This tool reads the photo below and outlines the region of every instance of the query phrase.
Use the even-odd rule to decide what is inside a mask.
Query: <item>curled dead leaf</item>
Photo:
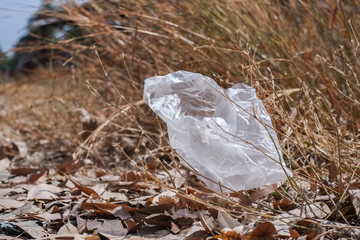
[[[95,198],[100,198],[99,194],[97,192],[90,188],[82,185],[76,181],[69,177],[67,177],[75,186],[83,192]]]
[[[33,184],[41,177],[46,173],[46,169],[41,166],[40,167],[37,172],[29,174],[27,177],[28,178],[28,182],[31,184]]]
[[[145,223],[167,228],[171,227],[171,217],[167,215],[161,214],[152,214],[144,218],[143,219],[143,220]]]

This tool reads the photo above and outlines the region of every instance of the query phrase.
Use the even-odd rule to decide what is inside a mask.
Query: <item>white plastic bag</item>
[[[163,76],[157,76],[146,79],[144,89],[144,102],[159,116],[167,123],[170,144],[186,162],[203,176],[202,180],[214,191],[228,192],[232,190],[238,191],[262,186],[277,183],[288,178],[285,173],[292,176],[290,171],[285,167],[276,134],[272,127],[271,119],[261,101],[256,96],[255,89],[244,84],[237,84],[223,92],[214,80],[201,74],[184,71],[179,71]]]

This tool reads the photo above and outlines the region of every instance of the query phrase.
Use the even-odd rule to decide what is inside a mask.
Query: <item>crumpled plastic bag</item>
[[[200,74],[184,71],[177,71],[164,76],[155,76],[145,80],[144,93],[144,102],[162,119],[167,123],[168,133],[170,144],[178,153],[185,162],[199,172],[207,186],[215,191],[230,192],[231,190],[240,191],[276,183],[287,179],[287,175],[292,176],[291,172],[285,167],[276,134],[272,127],[271,119],[266,110],[261,100],[256,97],[255,89],[245,84],[237,84],[225,91],[220,88],[213,79]]]

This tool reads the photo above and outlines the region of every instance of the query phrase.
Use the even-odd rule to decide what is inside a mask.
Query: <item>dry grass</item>
[[[142,1],[91,1],[84,6],[64,5],[61,12],[43,12],[44,15],[55,16],[72,24],[83,34],[83,39],[67,36],[46,47],[70,52],[73,56],[68,62],[73,64],[77,77],[86,82],[96,96],[112,107],[107,112],[108,120],[85,141],[77,151],[79,158],[84,153],[93,154],[105,144],[115,144],[122,153],[120,158],[129,160],[165,188],[173,188],[172,185],[154,177],[147,164],[150,155],[163,170],[178,166],[176,153],[170,148],[163,123],[141,102],[143,80],[155,74],[161,75],[181,69],[200,73],[214,78],[224,89],[238,82],[244,82],[256,88],[258,95],[264,102],[273,120],[285,159],[295,177],[277,190],[280,195],[290,199],[299,206],[316,202],[317,196],[332,196],[325,202],[331,210],[326,219],[353,225],[359,224],[359,220],[351,206],[348,190],[360,188],[359,156],[360,98],[359,66],[359,14],[360,5],[358,1],[340,2],[336,5],[333,1],[215,1]],[[272,206],[244,206],[223,195],[231,203],[223,205],[234,213],[240,209],[262,215],[272,210]],[[222,205],[189,196],[193,200],[218,209]],[[111,138],[113,132],[119,133],[117,137]],[[239,207],[231,209],[231,205]]]

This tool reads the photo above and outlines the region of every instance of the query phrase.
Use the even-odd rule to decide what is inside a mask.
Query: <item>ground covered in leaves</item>
[[[132,167],[127,160],[119,160],[122,154],[111,152],[114,148],[107,148],[99,155],[106,159],[96,162],[89,151],[85,157],[79,157],[79,152],[84,155],[82,144],[88,136],[89,122],[92,117],[85,109],[85,102],[72,96],[70,91],[64,89],[60,92],[51,92],[47,83],[35,85],[6,85],[7,93],[1,96],[1,117],[0,154],[0,212],[1,239],[90,239],[264,239],[317,239],[330,234],[335,238],[345,237],[358,238],[360,229],[334,220],[334,213],[327,205],[336,195],[311,195],[311,182],[305,179],[300,181],[302,189],[314,202],[301,204],[292,201],[282,194],[283,186],[269,186],[251,191],[225,194],[211,192],[186,168],[174,167],[173,161],[164,158],[159,162],[148,156],[146,160],[146,171],[140,168]],[[346,210],[352,209],[356,211],[355,215],[359,214],[359,190],[351,190],[350,194],[353,206],[348,205]],[[131,138],[126,138],[122,147],[129,153],[138,151]],[[14,93],[24,92],[21,99]],[[90,131],[96,131],[99,127],[95,124]],[[106,119],[95,119],[106,123]]]

